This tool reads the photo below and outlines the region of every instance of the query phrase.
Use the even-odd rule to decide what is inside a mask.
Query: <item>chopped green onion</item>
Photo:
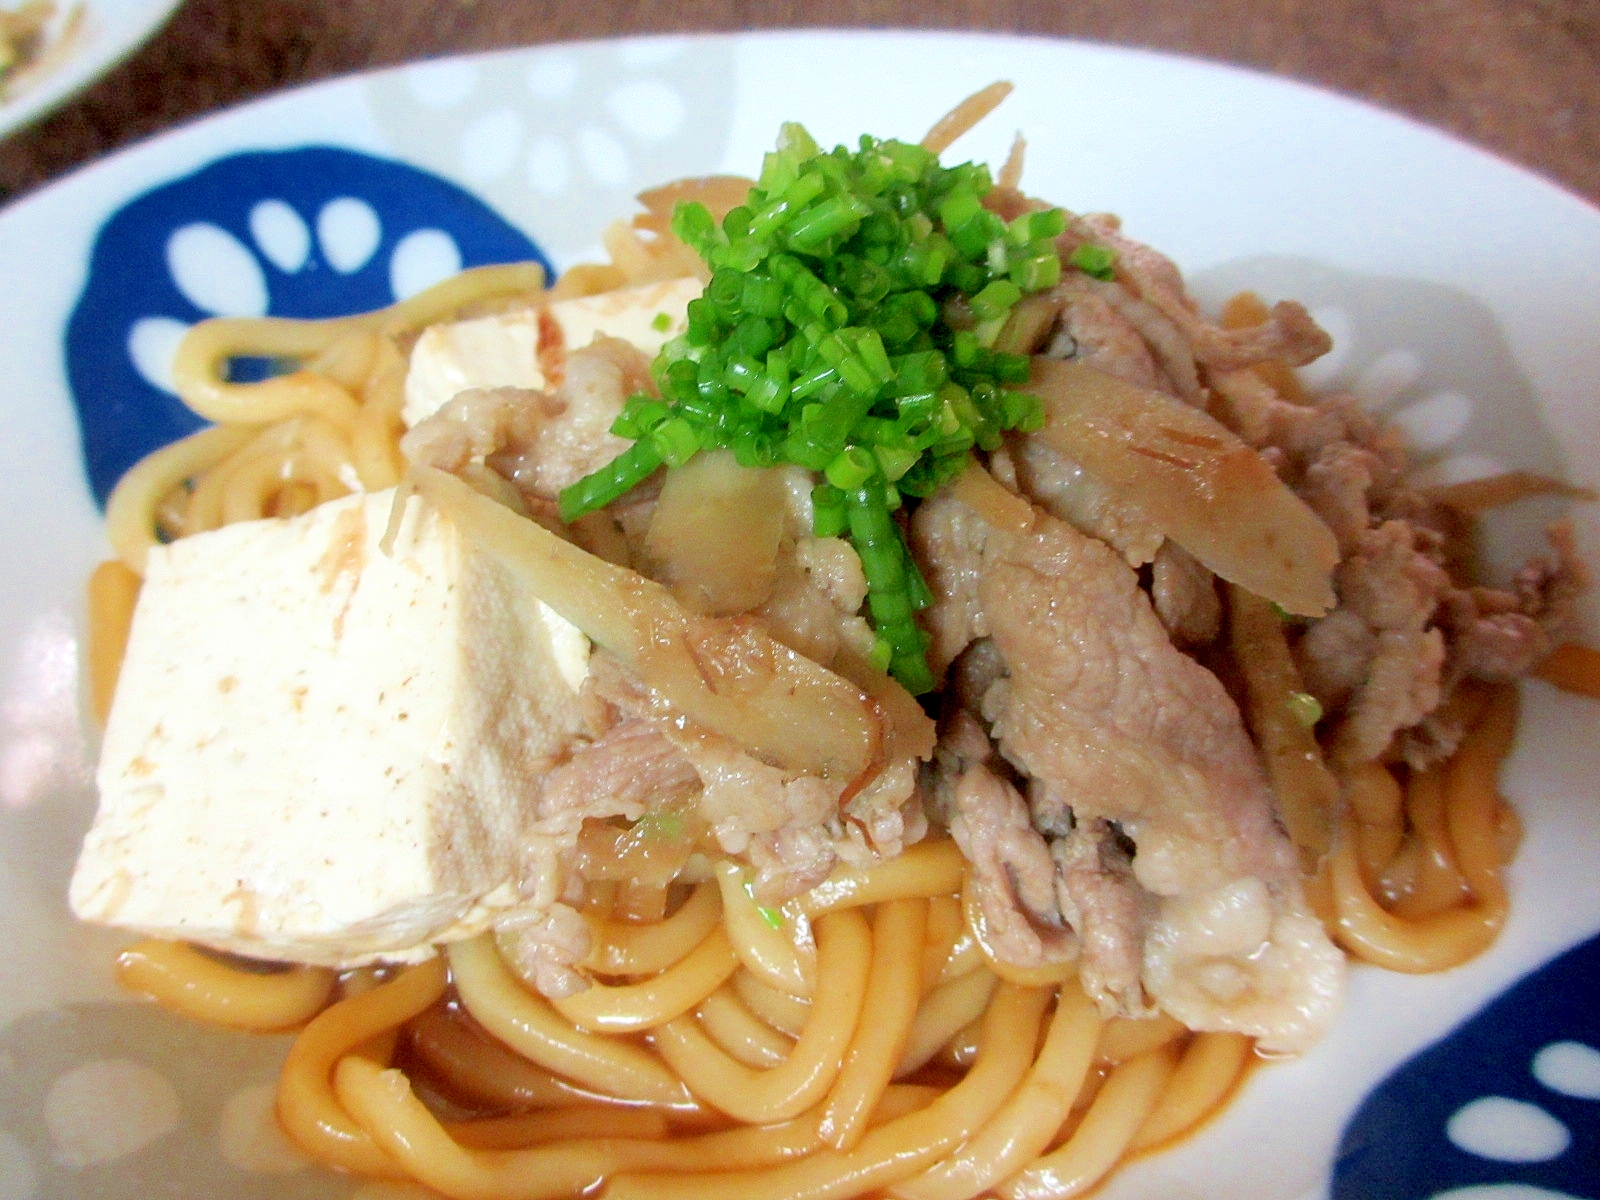
[[[652,439],[637,441],[609,464],[562,490],[558,497],[559,514],[563,522],[570,523],[587,512],[603,508],[641,483],[663,464]]]
[[[663,423],[651,432],[650,440],[662,462],[669,466],[681,466],[694,456],[701,448],[699,436],[688,419],[681,417],[675,417]]]
[[[1310,692],[1290,692],[1287,701],[1291,714],[1296,721],[1307,728],[1315,726],[1324,715],[1321,703]]]
[[[784,925],[784,919],[781,910],[773,907],[756,903],[753,880],[747,875],[743,881],[743,888],[747,896],[753,903],[757,912],[768,926],[775,930],[781,930]]]
[[[1111,280],[1114,276],[1115,253],[1108,247],[1094,243],[1085,243],[1078,246],[1071,254],[1068,261],[1070,265],[1097,279]]]
[[[848,524],[844,492],[829,484],[819,484],[812,490],[812,503],[813,511],[812,528],[813,536],[819,538],[836,537],[845,532]]]
[[[1025,391],[1030,360],[992,348],[1019,300],[1058,283],[1062,267],[1054,242],[1066,230],[1067,214],[1055,209],[1025,212],[1007,223],[985,205],[993,184],[987,168],[969,163],[946,167],[921,146],[863,136],[857,148],[822,152],[801,125],[786,124],[744,203],[729,210],[720,223],[698,202],[679,203],[670,226],[710,267],[709,286],[688,307],[685,331],[666,345],[651,369],[660,394],[631,397],[612,429],[635,443],[615,462],[562,491],[560,513],[568,521],[611,502],[663,465],[677,467],[705,448],[728,447],[743,466],[797,464],[823,476],[813,493],[813,533],[848,537],[861,557],[869,587],[867,607],[879,640],[873,658],[915,693],[932,687],[923,634],[913,616],[931,598],[905,547],[896,510],[943,487],[963,470],[973,447],[997,448],[1006,429],[1038,429],[1043,405]],[[1109,274],[1114,257],[1107,247],[1085,245],[1074,252],[1073,266]],[[672,325],[658,316],[651,326],[665,333]]]
[[[850,447],[843,451],[830,462],[824,473],[828,483],[843,493],[858,488],[873,476],[878,464],[872,453],[860,447]]]

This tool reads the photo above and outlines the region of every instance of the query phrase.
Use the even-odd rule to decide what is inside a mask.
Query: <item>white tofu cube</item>
[[[702,294],[704,284],[696,278],[685,278],[553,303],[543,309],[527,309],[429,327],[420,335],[410,358],[402,417],[409,428],[422,421],[463,390],[507,386],[538,389],[546,383],[540,365],[541,351],[581,349],[603,334],[630,342],[652,359],[668,341],[686,330],[688,302]],[[541,345],[541,340],[559,341],[559,346]]]
[[[101,804],[71,882],[70,903],[79,917],[259,957],[340,965],[425,956],[434,942],[471,935],[516,899],[519,859],[540,777],[580,728],[576,691],[587,669],[588,640],[537,601],[517,594],[500,571],[418,496],[410,497],[388,550],[381,546],[397,496],[393,489],[333,501],[295,519],[253,521],[180,540],[152,552],[97,770]]]

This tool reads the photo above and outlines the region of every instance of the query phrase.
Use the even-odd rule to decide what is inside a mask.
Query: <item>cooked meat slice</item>
[[[1257,326],[1225,330],[1203,319],[1185,289],[1181,275],[1171,261],[1150,247],[1124,236],[1118,218],[1104,214],[1092,214],[1072,221],[1063,239],[1070,243],[1095,241],[1114,250],[1116,279],[1167,317],[1189,341],[1196,361],[1217,370],[1228,370],[1268,361],[1281,361],[1299,367],[1328,352],[1332,341],[1300,304],[1284,301],[1273,306],[1269,320]]]
[[[1326,713],[1334,713],[1342,709],[1366,677],[1369,664],[1376,650],[1376,633],[1358,613],[1342,606],[1310,626],[1296,645],[1296,659],[1307,689],[1319,702]]]
[[[1298,656],[1312,692],[1332,704],[1344,693],[1342,709],[1329,709],[1334,715],[1333,758],[1348,763],[1383,757],[1396,735],[1423,720],[1447,695],[1444,634],[1431,626],[1441,601],[1452,587],[1447,572],[1427,553],[1428,535],[1408,522],[1392,520],[1359,532],[1351,540],[1351,549],[1334,573],[1339,605],[1334,614],[1315,625],[1301,641]],[[1335,622],[1331,633],[1321,629],[1330,619]]]
[[[1174,394],[1192,403],[1203,403],[1204,396],[1192,349],[1181,331],[1159,310],[1119,283],[1071,274],[1051,295],[1062,304],[1062,321],[1045,354],[1053,357],[1074,359],[1135,384]]]
[[[865,576],[855,549],[842,539],[805,537],[792,541],[786,540],[780,545],[770,597],[755,612],[773,638],[825,667],[832,667],[842,647],[863,658],[869,656],[875,635],[860,611],[866,592]]]
[[[590,950],[587,924],[564,900],[582,892],[572,864],[584,822],[618,817],[637,821],[649,807],[673,807],[698,790],[701,782],[685,757],[644,720],[622,721],[593,742],[583,746],[543,778],[524,850],[520,889],[525,903],[496,923],[500,945],[514,969],[544,994],[561,997],[588,986],[574,968]]]
[[[589,981],[575,969],[591,950],[592,938],[588,924],[577,910],[568,904],[557,902],[544,907],[527,907],[514,910],[495,923],[496,941],[507,963],[517,975],[543,995],[557,999],[588,989]]]
[[[1070,960],[1078,954],[1078,938],[1063,920],[1057,898],[1056,869],[1049,844],[1030,822],[1028,806],[1016,789],[980,763],[970,763],[956,781],[948,827],[972,868],[971,882],[983,924],[978,934],[998,960],[1026,968]]]
[[[1187,646],[1207,645],[1216,639],[1221,629],[1222,608],[1214,574],[1181,547],[1169,540],[1162,545],[1152,564],[1151,594],[1154,607],[1164,626],[1177,644]]]
[[[564,379],[552,394],[556,411],[546,419],[513,428],[511,441],[488,463],[513,482],[524,494],[553,501],[562,490],[610,462],[630,444],[609,431],[629,394],[654,391],[647,357],[629,342],[602,336],[588,346],[571,352],[566,359]]]
[[[926,833],[917,802],[915,760],[899,759],[886,763],[873,779],[851,797],[844,797],[845,782],[786,770],[756,758],[732,739],[712,732],[678,711],[609,655],[598,651],[592,658],[585,694],[615,722],[644,721],[686,764],[699,790],[695,809],[722,853],[747,860],[755,868],[754,889],[764,901],[782,901],[819,882],[840,859],[859,863],[894,854]]]
[[[1104,541],[1116,549],[1130,565],[1139,566],[1152,561],[1164,540],[1164,535],[1141,511],[1115,497],[1106,487],[1085,472],[1082,467],[1036,437],[1015,438],[1008,450],[1008,465],[1015,478],[1017,490],[1057,518],[1066,521],[1081,532]]]
[[[1438,629],[1388,629],[1378,632],[1364,678],[1354,692],[1333,739],[1331,756],[1336,762],[1357,763],[1383,758],[1397,733],[1414,726],[1438,706],[1444,694],[1442,679],[1445,657],[1444,637]]]
[[[1044,353],[1051,357],[1076,360],[1144,387],[1163,388],[1163,381],[1150,349],[1133,323],[1114,306],[1109,297],[1098,293],[1090,284],[1095,281],[1080,279],[1067,282],[1057,289],[1057,294],[1064,302],[1060,325]]]
[[[1058,906],[1067,923],[1077,932],[1080,942],[1079,977],[1084,990],[1105,1014],[1144,1014],[1150,1011],[1141,983],[1146,920],[1151,900],[1134,878],[1130,851],[1109,821],[1097,818],[1078,823],[1068,834],[1051,842],[1051,852],[1056,864]]]
[[[1344,985],[1345,961],[1329,942],[1320,921],[1300,906],[1285,906],[1267,882],[1247,875],[1200,893],[1163,899],[1159,918],[1151,924],[1144,951],[1144,984],[1162,1010],[1196,1028],[1224,1028],[1257,1033],[1259,1050],[1269,1054],[1299,1052],[1316,1042],[1339,1005]]]
[[[1578,599],[1590,586],[1590,573],[1578,554],[1574,530],[1570,521],[1559,521],[1547,528],[1546,535],[1552,547],[1552,555],[1532,560],[1517,574],[1513,587],[1519,601],[1519,610],[1537,619],[1555,641],[1570,635],[1576,623],[1576,607]]]
[[[1299,493],[1334,533],[1342,547],[1349,548],[1373,523],[1367,499],[1382,467],[1374,452],[1350,442],[1339,441],[1323,449],[1306,467]]]
[[[983,698],[994,684],[1005,677],[1006,669],[1004,661],[991,638],[979,638],[969,645],[951,666],[946,679],[947,693],[963,711],[976,715],[982,711]]]
[[[1078,823],[1112,821],[1133,841],[1132,875],[1155,898],[1144,955],[1144,987],[1156,1004],[1193,1027],[1249,1031],[1269,1048],[1288,1051],[1307,1046],[1334,1012],[1341,957],[1306,913],[1294,850],[1274,820],[1262,771],[1237,711],[1217,678],[1172,645],[1132,572],[1108,547],[1046,517],[1027,535],[992,533],[985,541],[979,597],[993,637],[1011,672],[1007,680],[991,690],[986,709],[1004,756],[1072,809]],[[1205,911],[1246,885],[1258,887],[1266,916],[1259,939],[1248,947],[1231,940],[1220,954],[1188,945],[1192,912]],[[1262,966],[1294,958],[1305,983]],[[1227,986],[1208,991],[1210,965]]]
[[[972,509],[942,493],[922,503],[913,513],[909,527],[909,546],[936,600],[921,614],[922,626],[931,638],[927,653],[931,669],[936,677],[975,639],[988,635],[987,622],[978,600],[978,581],[986,526]]]
[[[553,501],[562,489],[608,463],[630,445],[609,431],[628,394],[652,390],[647,359],[636,347],[618,339],[602,337],[567,356],[562,384],[550,391],[513,388],[475,389],[457,396],[406,434],[400,446],[408,461],[458,473],[473,462],[484,462],[514,484],[525,497]]]
[[[986,543],[980,597],[994,639],[1010,671],[1002,708],[990,714],[1001,750],[1031,777],[1048,781],[1082,819],[1099,816],[1119,822],[1139,847],[1135,867],[1142,884],[1168,895],[1246,873],[1276,878],[1293,871],[1293,856],[1271,822],[1261,770],[1236,710],[1216,677],[1173,647],[1133,574],[1109,548],[1060,522],[1043,519],[1032,535],[993,534]]]

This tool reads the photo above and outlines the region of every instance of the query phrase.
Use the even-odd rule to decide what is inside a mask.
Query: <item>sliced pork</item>
[[[1154,1004],[1195,1028],[1248,1031],[1270,1050],[1294,1051],[1310,1044],[1334,1014],[1341,988],[1343,961],[1304,906],[1295,853],[1274,819],[1263,773],[1235,706],[1215,676],[1174,647],[1133,571],[1111,548],[1042,513],[1029,535],[984,530],[977,579],[978,610],[1008,673],[984,697],[983,708],[1002,755],[1031,781],[1029,823],[1052,847],[1059,919],[1074,929],[1092,973],[1086,982],[1109,1011],[1139,1012]],[[959,523],[940,508],[959,502],[936,497],[915,514],[913,534]],[[940,594],[933,616],[943,603],[970,604],[968,596]],[[1012,845],[1028,845],[1011,815]]]

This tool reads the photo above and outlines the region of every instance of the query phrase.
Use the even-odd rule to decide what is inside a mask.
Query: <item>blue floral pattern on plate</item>
[[[66,370],[81,428],[85,466],[94,495],[101,504],[122,472],[147,453],[198,428],[202,421],[182,405],[161,375],[179,336],[191,323],[215,315],[336,316],[375,309],[463,267],[532,259],[550,266],[537,245],[465,189],[413,166],[341,148],[307,147],[229,156],[132,199],[103,223],[92,250],[87,283],[69,321],[65,342]]]
[[[1450,1035],[1410,1060],[1370,1093],[1347,1126],[1337,1156],[1332,1193],[1334,1200],[1421,1200],[1448,1196],[1462,1200],[1556,1200],[1559,1196],[1600,1200],[1600,939],[1597,935],[1522,979]]]

